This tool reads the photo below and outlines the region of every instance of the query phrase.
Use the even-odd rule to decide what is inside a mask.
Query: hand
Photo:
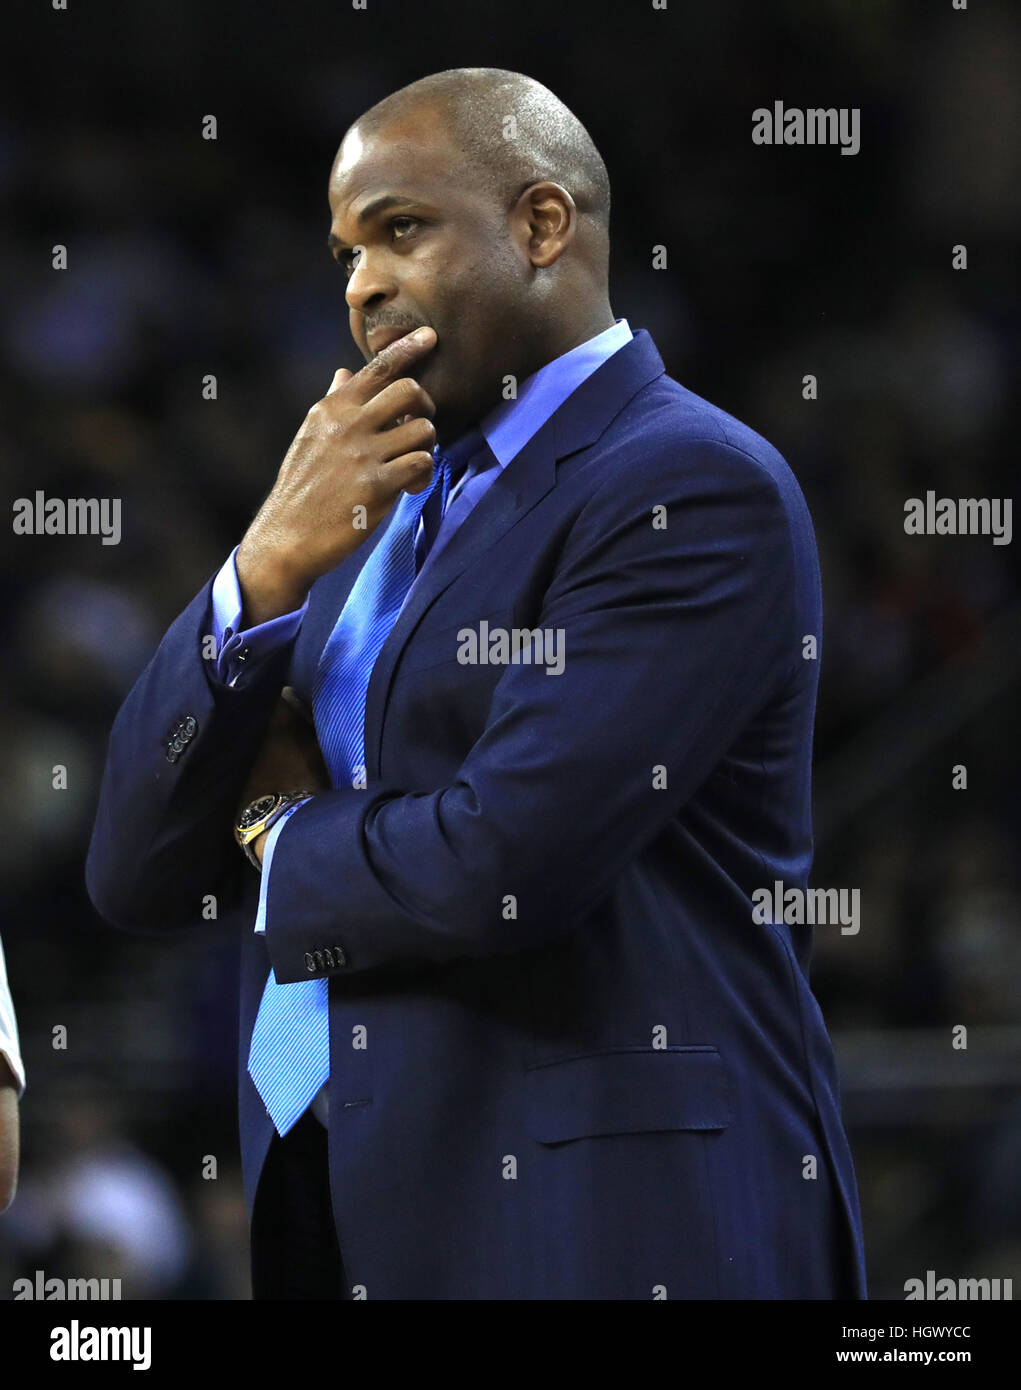
[[[235,558],[247,627],[299,608],[312,582],[351,555],[386,515],[399,492],[420,493],[432,479],[435,405],[429,395],[413,378],[402,374],[436,344],[435,330],[425,327],[392,342],[355,374],[339,369],[326,396],[311,408],[285,456],[272,489],[250,525]]]
[[[264,794],[303,788],[313,792],[328,789],[333,785],[320,749],[312,722],[292,688],[285,687],[268,729],[262,746],[249,773],[237,809],[239,814],[251,801]],[[267,831],[250,846],[261,864]]]

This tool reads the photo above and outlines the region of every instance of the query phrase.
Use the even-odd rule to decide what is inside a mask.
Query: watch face
[[[259,822],[273,810],[279,797],[275,794],[267,794],[257,799],[248,805],[242,813],[238,825],[238,829],[245,830]]]

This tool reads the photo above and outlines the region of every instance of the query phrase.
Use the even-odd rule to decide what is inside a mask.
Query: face
[[[435,424],[440,442],[448,442],[502,400],[503,376],[517,372],[529,353],[532,268],[525,240],[515,241],[513,219],[466,174],[463,161],[452,151],[439,120],[426,111],[368,136],[352,127],[340,148],[330,176],[331,250],[346,277],[351,334],[367,362],[401,333],[426,324],[436,331],[437,343],[409,372],[429,393],[436,406]]]

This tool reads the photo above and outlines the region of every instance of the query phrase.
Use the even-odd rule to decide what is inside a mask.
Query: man
[[[236,915],[243,941],[239,1058],[241,1145],[253,1244],[253,1294],[260,1297],[584,1299],[865,1297],[860,1217],[829,1040],[807,980],[808,929],[755,921],[751,894],[778,879],[804,888],[810,864],[810,751],[819,663],[801,655],[822,621],[816,548],[804,500],[784,460],[754,432],[669,379],[649,335],[615,319],[607,297],[609,190],[604,164],[582,125],[547,88],[515,72],[462,68],[423,78],[376,105],[347,131],[330,174],[331,248],[345,273],[351,332],[368,365],[339,373],[308,415],[240,546],[173,624],[115,720],[86,876],[96,908],[121,928],[157,933],[199,923],[206,894]]]
[[[21,1055],[16,1015],[8,983],[4,953],[0,941],[0,1214],[13,1202],[17,1189],[20,1159],[20,1138],[19,1105],[26,1083],[25,1070]]]

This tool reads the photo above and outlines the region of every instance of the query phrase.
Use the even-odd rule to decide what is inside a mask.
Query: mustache
[[[423,321],[410,319],[403,317],[381,316],[370,321],[363,316],[362,328],[366,337],[378,329],[397,329],[404,333],[408,333],[420,327],[427,326]]]

